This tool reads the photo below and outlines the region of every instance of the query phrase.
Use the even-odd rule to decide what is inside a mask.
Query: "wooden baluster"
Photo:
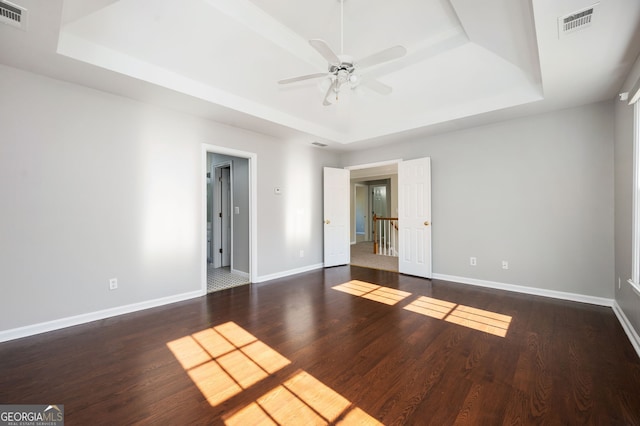
[[[378,220],[378,254],[382,254],[382,247],[380,243],[382,243],[382,222],[379,218]]]
[[[397,251],[396,253],[395,240],[396,242],[395,235],[395,226],[393,222],[393,221],[390,222],[391,226],[390,228],[391,232],[391,244],[392,250],[390,254],[390,255],[395,256],[396,256]]]
[[[377,238],[377,217],[375,213],[373,216],[373,253],[376,254],[378,253]]]

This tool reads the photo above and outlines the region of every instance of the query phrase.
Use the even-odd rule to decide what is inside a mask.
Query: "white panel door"
[[[399,239],[399,272],[406,274],[428,278],[432,276],[431,251],[431,187],[430,158],[422,158],[413,160],[405,161],[398,164],[398,186],[399,190],[398,199]]]
[[[350,223],[349,219],[350,205],[349,199],[350,185],[350,174],[349,170],[324,167],[324,191],[323,195],[324,203],[324,266],[327,267],[348,264],[350,263]]]

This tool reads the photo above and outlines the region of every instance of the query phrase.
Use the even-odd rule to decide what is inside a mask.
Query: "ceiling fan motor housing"
[[[346,55],[339,55],[340,62],[341,63],[337,65],[333,64],[329,64],[329,73],[337,80],[338,84],[335,91],[339,90],[340,86],[348,82],[353,84],[358,80],[354,73],[355,71],[355,66],[351,57]]]

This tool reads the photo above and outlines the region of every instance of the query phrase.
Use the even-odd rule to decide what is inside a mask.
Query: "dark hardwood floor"
[[[640,361],[610,308],[492,290],[436,280],[430,281],[388,272],[348,266],[315,271],[266,283],[221,291],[201,298],[0,344],[0,404],[64,404],[66,425],[185,424],[311,424],[315,423],[443,425],[454,424],[553,424],[640,425]]]

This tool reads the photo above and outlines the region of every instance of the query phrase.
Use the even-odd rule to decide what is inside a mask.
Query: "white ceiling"
[[[327,71],[326,60],[307,43],[310,38],[321,38],[340,54],[340,0],[73,0],[10,0],[29,10],[27,31],[0,24],[0,63],[28,70],[134,98],[175,108],[241,127],[307,143],[319,140],[335,148],[358,149],[412,137],[613,98],[640,51],[640,2],[636,0],[600,0],[592,26],[560,38],[557,18],[597,3],[593,0],[410,0],[395,2],[376,0],[344,0],[344,52],[357,59],[398,44],[407,47],[408,54],[401,59],[362,71],[364,78],[374,78],[394,88],[386,97],[361,86],[352,91],[343,87],[337,104],[322,106],[326,86],[321,78],[284,86],[275,83],[282,78]]]

